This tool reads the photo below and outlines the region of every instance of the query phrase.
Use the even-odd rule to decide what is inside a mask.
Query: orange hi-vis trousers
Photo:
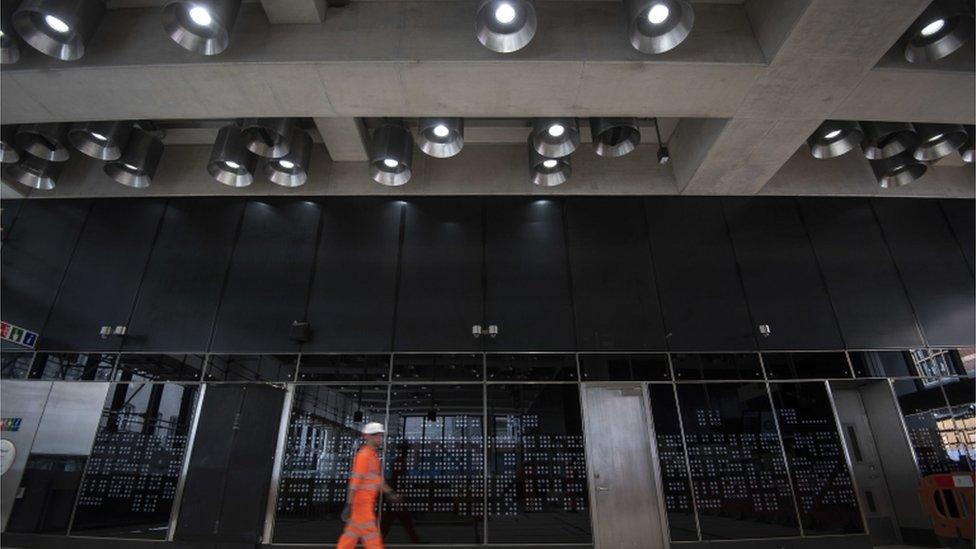
[[[383,482],[380,473],[380,462],[375,450],[365,444],[356,455],[349,481],[349,488],[353,493],[351,505],[351,512],[343,533],[338,540],[337,549],[354,549],[360,540],[366,549],[383,549],[382,538],[376,520],[375,507],[379,492]]]

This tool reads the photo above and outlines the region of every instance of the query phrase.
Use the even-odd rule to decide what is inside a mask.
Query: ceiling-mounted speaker
[[[19,161],[20,155],[15,146],[14,141],[17,126],[11,125],[0,126],[0,163],[15,163]]]
[[[476,28],[477,38],[484,46],[493,51],[501,53],[508,53],[516,51],[526,46],[532,39],[536,31],[537,23],[535,4],[534,0],[480,0],[476,13]]]
[[[241,132],[241,128],[235,124],[225,125],[220,129],[211,151],[207,167],[208,173],[220,183],[233,187],[245,187],[250,185],[253,181],[257,158],[247,150]]]
[[[945,57],[958,50],[972,39],[974,31],[974,18],[970,0],[934,0],[910,28],[906,32],[902,40],[905,58],[910,62],[934,61]]]
[[[170,38],[180,46],[190,51],[205,55],[215,55],[224,51],[229,45],[231,33],[240,10],[242,0],[172,0],[164,7],[162,15],[164,29]]]
[[[94,35],[106,10],[106,6],[104,0],[22,0],[11,18],[13,27],[25,42],[44,54],[60,60],[69,61],[80,59],[85,53],[87,44]]]
[[[133,127],[132,121],[108,121],[104,122],[85,122],[72,125],[68,133],[68,140],[78,151],[90,157],[100,160],[115,160],[121,157]]]
[[[914,159],[925,162],[934,162],[957,151],[967,140],[967,135],[962,125],[954,124],[938,124],[916,123],[913,126],[919,141],[917,146],[914,150]]]
[[[67,147],[68,140],[67,136],[69,125],[60,123],[46,123],[42,124],[25,124],[18,126],[14,139],[15,145],[18,149],[43,160],[58,162],[63,162],[69,159],[70,153]]]
[[[628,26],[628,33],[631,44],[635,49],[643,53],[658,54],[666,52],[678,46],[688,37],[694,25],[694,11],[692,6],[687,0],[624,0]]]
[[[864,137],[858,122],[848,121],[826,120],[817,129],[806,141],[813,157],[820,159],[828,159],[838,157],[860,145]]]
[[[591,137],[595,151],[598,155],[606,157],[617,157],[625,155],[635,150],[641,139],[641,134],[637,118],[631,117],[599,117],[590,119]]]
[[[116,160],[107,163],[104,168],[105,173],[118,183],[135,188],[144,188],[150,185],[158,167],[164,148],[162,141],[157,137],[139,128],[133,128],[128,138],[127,143],[120,157]]]
[[[859,122],[863,134],[862,147],[865,157],[871,160],[879,160],[891,157],[913,149],[918,143],[918,137],[911,123],[895,122]]]
[[[248,150],[261,157],[268,158],[280,158],[289,153],[290,139],[296,127],[295,118],[250,118],[241,121],[242,137]]]
[[[280,158],[269,160],[265,165],[264,170],[265,174],[272,183],[285,187],[297,187],[305,184],[307,180],[312,148],[312,140],[308,133],[303,130],[295,128],[289,139],[290,149],[288,153]]]
[[[398,186],[406,184],[410,179],[412,175],[413,138],[410,132],[400,124],[386,124],[375,129],[371,138],[370,157],[370,175],[374,181],[387,186]]]
[[[898,154],[877,160],[870,160],[869,163],[880,186],[884,189],[899,187],[912,183],[926,173],[928,167],[914,158],[911,151],[904,151]]]
[[[572,174],[571,157],[567,155],[559,158],[550,158],[540,155],[534,145],[532,136],[530,135],[527,143],[528,153],[528,166],[532,183],[538,186],[547,187],[558,186],[568,181]]]
[[[38,190],[51,190],[55,188],[57,180],[64,166],[63,162],[53,162],[29,155],[24,155],[18,163],[7,165],[4,170],[5,175],[11,180]]]

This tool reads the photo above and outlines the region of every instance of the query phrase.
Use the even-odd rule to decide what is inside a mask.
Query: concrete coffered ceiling
[[[187,194],[723,194],[975,196],[973,170],[954,159],[929,169],[929,174],[909,187],[884,191],[878,188],[863,157],[854,153],[837,160],[813,161],[803,143],[825,118],[973,124],[976,110],[973,44],[939,62],[915,65],[905,62],[895,43],[930,0],[740,0],[695,2],[696,22],[690,38],[674,50],[655,57],[635,52],[626,39],[621,2],[606,0],[539,0],[539,31],[527,48],[511,54],[494,54],[474,39],[473,0],[354,0],[338,7],[321,0],[263,0],[244,4],[227,51],[208,58],[180,49],[161,31],[160,0],[109,0],[109,9],[83,60],[63,63],[30,51],[0,71],[0,117],[4,124],[57,121],[114,120],[228,119],[249,116],[291,116],[312,119],[318,132],[309,184],[299,189],[278,189],[264,181],[246,189],[226,189],[206,176],[207,130],[168,133],[161,169],[150,189],[131,190],[105,179],[97,162],[74,158],[56,190],[31,196],[109,196]],[[628,157],[604,160],[585,147],[573,155],[574,177],[560,188],[536,189],[528,182],[524,141],[528,128],[489,120],[557,115],[659,117],[674,161],[665,167],[656,164],[653,125],[643,130],[645,145]],[[456,159],[434,160],[415,153],[415,178],[403,188],[382,188],[366,176],[366,117],[462,116],[485,121],[470,125],[465,149]]]

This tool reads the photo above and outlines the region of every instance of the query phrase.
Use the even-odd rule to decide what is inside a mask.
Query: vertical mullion
[[[795,513],[797,518],[800,537],[805,537],[803,522],[791,469],[787,453],[786,452],[778,417],[778,410],[772,397],[770,384],[767,378],[763,380],[767,396],[771,409],[777,436],[786,473]],[[763,365],[762,355],[760,355],[760,364]]]

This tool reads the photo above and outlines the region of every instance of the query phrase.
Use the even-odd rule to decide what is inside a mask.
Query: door
[[[859,493],[862,508],[873,544],[883,545],[900,543],[898,526],[895,520],[893,508],[887,484],[878,451],[874,441],[872,430],[858,390],[852,389],[832,389],[834,400]]]
[[[661,500],[656,471],[653,466],[648,419],[643,392],[640,384],[605,386],[584,385],[583,398],[585,441],[593,514],[595,548],[600,549],[659,549],[665,547],[666,533],[662,529]]]

